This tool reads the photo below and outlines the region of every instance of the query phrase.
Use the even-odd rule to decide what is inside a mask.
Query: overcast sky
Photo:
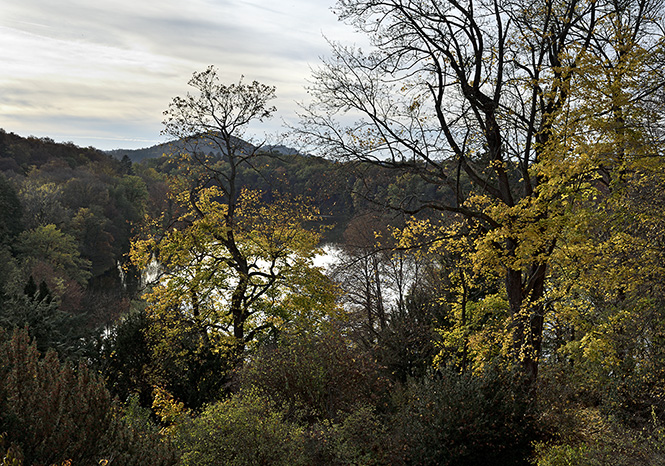
[[[237,82],[240,76],[277,87],[277,116],[262,126],[261,132],[278,133],[283,120],[295,121],[295,101],[306,101],[305,86],[311,70],[330,51],[325,38],[350,43],[361,41],[347,25],[339,22],[331,10],[333,0],[0,0],[0,128],[25,136],[51,137],[57,141],[71,141],[80,146],[92,146],[102,149],[147,147],[166,140],[160,135],[162,114],[174,96],[183,95],[189,90],[187,83],[194,71],[202,71],[209,65],[217,66],[224,83]]]

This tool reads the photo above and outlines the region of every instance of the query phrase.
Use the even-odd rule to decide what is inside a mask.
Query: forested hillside
[[[663,11],[659,2],[476,2],[340,0],[337,14],[371,39],[374,52],[367,54],[332,43],[335,56],[315,71],[310,91],[313,99],[291,136],[314,156],[267,149],[245,137],[248,125],[272,117],[275,88],[258,82],[221,83],[215,66],[193,74],[186,97],[174,97],[164,115],[164,134],[173,142],[141,151],[103,152],[0,131],[0,456],[2,464],[23,465],[539,465],[665,465],[665,175],[663,125],[665,121]],[[317,266],[326,253],[330,266]]]

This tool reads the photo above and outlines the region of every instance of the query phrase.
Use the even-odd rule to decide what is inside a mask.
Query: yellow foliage
[[[173,397],[168,391],[161,387],[155,386],[153,389],[153,399],[152,408],[153,410],[164,424],[168,426],[172,426],[177,423],[180,418],[189,414],[183,403],[176,400]]]
[[[246,341],[235,341],[234,328],[241,325],[245,334],[258,327],[270,326],[278,328],[296,319],[313,324],[342,312],[336,301],[337,288],[311,263],[318,251],[319,233],[306,227],[319,220],[318,212],[303,199],[281,196],[275,193],[271,202],[265,202],[266,195],[258,190],[243,189],[234,203],[230,205],[221,189],[212,185],[194,192],[190,189],[177,192],[174,197],[183,213],[173,227],[164,232],[157,231],[132,242],[130,258],[140,270],[158,264],[160,270],[157,278],[145,295],[150,305],[147,311],[159,334],[153,339],[167,344],[186,328],[198,328],[205,336],[204,341],[223,353],[235,344],[245,345]]]

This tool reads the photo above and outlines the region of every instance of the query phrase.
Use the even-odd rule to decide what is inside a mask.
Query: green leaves
[[[53,224],[39,226],[32,230],[22,232],[18,237],[16,248],[21,258],[27,262],[45,261],[56,271],[64,274],[81,284],[85,284],[91,275],[89,271],[91,264],[89,260],[81,258],[76,241],[72,236],[64,233]]]
[[[227,400],[209,406],[196,418],[179,426],[176,430],[176,443],[182,452],[182,462],[186,465],[214,465],[223,464],[232,466],[259,465],[263,464],[293,466],[308,464],[304,455],[305,446],[304,429],[286,419],[286,413],[282,410],[266,395],[255,389],[248,389]]]
[[[96,464],[113,459],[114,465],[145,465],[166,466],[175,464],[174,453],[157,433],[153,427],[145,422],[132,422],[131,414],[121,419],[121,410],[114,403],[101,378],[82,363],[75,367],[67,363],[61,363],[53,349],[42,356],[30,340],[26,330],[15,330],[11,336],[0,328],[0,432],[6,433],[6,442],[16,451],[23,453],[24,465],[43,464]],[[0,455],[4,452],[0,443]]]

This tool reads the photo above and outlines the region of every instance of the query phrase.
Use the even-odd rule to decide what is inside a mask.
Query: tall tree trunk
[[[235,362],[235,366],[239,367],[242,366],[245,349],[245,338],[244,325],[246,318],[245,312],[243,304],[243,299],[246,293],[247,285],[247,281],[241,278],[237,286],[232,295],[231,302],[231,307],[230,311],[232,316],[233,322],[234,348],[233,355]]]
[[[523,271],[509,269],[506,273],[506,288],[510,312],[512,337],[512,356],[521,367],[529,380],[534,382],[537,377],[539,360],[541,355],[544,323],[544,307],[543,300],[545,287],[546,269],[546,264],[542,263],[533,265],[527,273],[525,282],[528,286],[523,285]]]

